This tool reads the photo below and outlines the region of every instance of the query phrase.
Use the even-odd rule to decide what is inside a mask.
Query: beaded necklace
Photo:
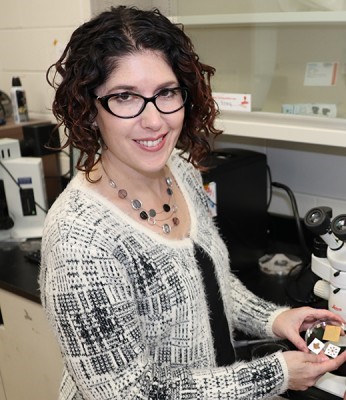
[[[144,208],[141,200],[137,198],[130,199],[126,190],[118,187],[114,180],[110,178],[109,174],[105,168],[101,158],[101,164],[106,176],[107,176],[109,186],[116,190],[119,198],[129,201],[133,210],[139,213],[139,217],[143,220],[145,220],[151,225],[155,225],[161,228],[165,234],[169,234],[174,226],[178,226],[180,222],[179,218],[175,214],[178,212],[178,208],[175,203],[175,199],[173,189],[172,190],[173,181],[171,177],[166,177],[165,180],[166,186],[167,184],[166,192],[168,196],[168,202],[164,203],[161,211],[157,211],[153,208],[147,209]],[[171,218],[171,224],[167,222],[163,222],[170,220]],[[171,199],[173,199],[173,203],[171,206]],[[157,217],[162,215],[162,217],[160,218]]]

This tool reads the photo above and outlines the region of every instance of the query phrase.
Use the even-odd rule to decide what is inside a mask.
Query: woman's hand
[[[309,307],[302,307],[284,311],[275,318],[272,329],[274,334],[281,338],[289,340],[298,349],[308,354],[309,351],[304,340],[300,335],[300,332],[306,331],[310,326],[319,320],[326,319],[340,322],[341,323],[345,322],[341,317],[327,310],[321,309],[316,309]]]
[[[288,351],[283,353],[285,359],[288,367],[289,379],[288,385],[289,389],[303,391],[314,385],[317,380],[324,374],[337,369],[344,363],[346,362],[346,351],[342,353],[334,359],[329,359],[326,355],[322,354],[317,355],[313,354],[307,354],[297,351]]]

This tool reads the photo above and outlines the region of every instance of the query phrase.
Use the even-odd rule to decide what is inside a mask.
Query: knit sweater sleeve
[[[239,330],[250,335],[250,336],[273,338],[277,336],[273,332],[272,326],[275,319],[278,315],[290,307],[280,306],[255,295],[244,286],[234,275],[229,275],[227,284],[230,289],[230,295],[232,298],[232,312],[233,326]]]

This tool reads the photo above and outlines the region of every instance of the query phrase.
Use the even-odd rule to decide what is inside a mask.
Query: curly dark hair
[[[67,138],[62,147],[72,146],[81,151],[77,163],[76,168],[84,171],[88,177],[97,160],[97,155],[102,145],[101,132],[93,125],[97,112],[94,95],[96,89],[105,82],[117,66],[117,60],[123,56],[147,49],[161,52],[177,77],[179,84],[188,89],[188,99],[185,105],[185,114],[183,128],[178,141],[177,147],[187,154],[187,160],[200,169],[201,162],[210,150],[209,140],[222,132],[213,126],[218,110],[211,94],[210,79],[216,69],[201,62],[190,39],[177,24],[173,24],[169,19],[162,15],[158,9],[148,10],[141,10],[135,7],[120,6],[103,12],[79,27],[74,31],[64,51],[58,61],[49,67],[46,76],[48,82],[56,91],[52,107],[52,111],[58,122],[58,127],[62,127]]]

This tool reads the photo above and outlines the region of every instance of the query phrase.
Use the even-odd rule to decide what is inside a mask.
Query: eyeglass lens
[[[164,89],[151,98],[146,98],[138,94],[130,92],[126,92],[115,94],[108,98],[108,107],[111,112],[117,116],[122,117],[131,117],[139,115],[144,109],[148,102],[153,102],[160,113],[174,113],[183,107],[187,97],[187,91],[183,88],[173,88],[171,89]]]

